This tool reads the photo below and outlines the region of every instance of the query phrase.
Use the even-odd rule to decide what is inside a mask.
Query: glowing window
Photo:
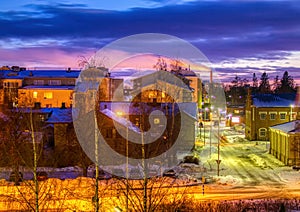
[[[39,92],[35,91],[33,93],[33,98],[37,98],[38,93]]]
[[[160,123],[160,119],[158,118],[154,118],[154,124],[159,124]]]
[[[52,92],[45,92],[44,94],[44,98],[47,99],[52,99],[53,97],[53,96]]]

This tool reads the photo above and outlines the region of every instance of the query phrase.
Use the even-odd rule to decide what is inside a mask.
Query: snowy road
[[[230,140],[226,142],[220,142],[220,175],[219,179],[221,184],[228,184],[245,187],[262,186],[273,188],[283,188],[293,183],[300,179],[295,179],[295,171],[288,167],[268,153],[268,143],[262,142],[236,141],[236,137],[233,135],[234,141]],[[217,165],[216,161],[218,157],[217,153],[218,145],[217,146],[218,140],[216,134],[214,133],[211,140],[211,146],[209,141],[200,154],[200,158],[203,164],[207,168],[208,172],[207,175],[213,176],[217,177]],[[230,178],[229,182],[226,181]]]

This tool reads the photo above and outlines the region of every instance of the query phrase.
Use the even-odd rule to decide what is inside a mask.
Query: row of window
[[[3,85],[4,88],[18,88],[19,86],[18,82],[4,82]]]
[[[51,92],[44,92],[44,99],[52,99],[53,97],[53,93]],[[33,98],[37,98],[38,97],[38,93],[39,92],[35,91],[33,93]]]
[[[44,84],[53,85],[62,85],[62,81],[61,80],[34,80],[33,83],[35,85],[46,85]],[[64,84],[70,85],[74,85],[75,81],[73,80],[68,80],[66,81],[65,79]],[[46,83],[44,82],[46,81]]]
[[[278,116],[277,112],[269,112],[269,119],[272,120],[276,120],[277,118],[277,114]],[[285,116],[287,116],[287,112],[279,112],[279,118],[280,120],[284,120],[288,117]],[[259,114],[260,120],[266,120],[267,118],[267,112],[260,112]],[[295,114],[294,112],[293,115]]]

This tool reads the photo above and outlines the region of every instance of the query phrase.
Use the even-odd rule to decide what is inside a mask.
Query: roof
[[[52,109],[50,108],[37,108],[39,109],[33,108],[24,108],[20,107],[22,108],[15,108],[14,112],[15,110],[15,112],[30,113],[37,113],[41,114],[48,113],[50,114],[52,111]]]
[[[253,105],[257,107],[289,107],[295,103],[296,94],[290,93],[286,94],[257,94],[253,95]]]
[[[49,118],[46,122],[47,123],[71,123],[72,121],[72,108],[63,108],[65,109],[59,108],[51,108],[52,112]]]
[[[287,122],[285,123],[272,126],[270,128],[275,130],[279,130],[286,133],[298,132],[300,131],[295,130],[295,127],[297,120],[293,120],[295,121]],[[299,120],[298,121],[299,123]]]
[[[75,86],[70,86],[72,85],[67,86],[57,85],[33,85],[29,86],[25,86],[21,88],[19,88],[19,90],[24,89],[43,89],[48,90],[46,89],[55,90],[74,90]]]
[[[137,81],[140,83],[139,87],[144,87],[149,85],[158,83],[159,81],[170,84],[174,85],[183,89],[190,90],[192,90],[188,83],[190,80],[186,79],[184,75],[180,74],[176,74],[175,72],[163,71],[156,71],[148,70],[150,71],[146,71],[139,73],[141,74],[135,75],[133,77],[133,81]]]
[[[104,114],[115,121],[122,125],[126,127],[128,127],[128,129],[133,131],[136,132],[140,132],[140,130],[136,125],[132,124],[132,122],[124,118],[119,116],[115,113],[112,111],[108,109],[103,109],[105,110],[100,111]]]
[[[67,71],[65,70],[33,70],[15,71],[10,71],[6,70],[2,72],[3,74],[3,78],[6,79],[15,79],[34,78],[78,78],[80,71],[78,70]]]
[[[100,102],[100,110],[108,109],[114,112],[115,113],[119,112],[123,112],[124,114],[137,115],[145,114],[149,114],[156,110],[158,110],[164,112],[168,114],[172,114],[173,103],[159,103],[155,104],[153,103],[139,102],[133,103],[135,102],[121,102],[117,101],[115,102]],[[175,114],[176,114],[181,110],[188,115],[193,118],[196,119],[197,115],[197,107],[196,103],[192,102],[187,102],[185,103],[178,103],[174,105]],[[167,111],[165,110],[168,109]]]

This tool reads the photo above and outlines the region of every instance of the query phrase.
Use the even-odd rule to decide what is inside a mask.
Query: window
[[[52,92],[45,92],[44,95],[44,99],[52,99],[53,97],[53,96]]]
[[[160,124],[160,119],[158,118],[154,118],[154,124]]]
[[[286,118],[286,113],[280,113],[280,120],[285,120]]]
[[[33,98],[37,98],[38,93],[39,92],[35,91],[33,93]]]
[[[265,120],[266,118],[267,113],[265,112],[261,112],[260,114],[259,112],[260,118],[260,120]]]
[[[48,83],[50,85],[61,85],[61,80],[49,80]]]
[[[260,128],[259,131],[259,136],[262,137],[266,137],[267,129],[265,128]]]
[[[272,112],[271,114],[270,112],[270,120],[275,120],[276,118],[276,113]]]
[[[35,85],[44,85],[44,80],[34,80],[33,83]]]

